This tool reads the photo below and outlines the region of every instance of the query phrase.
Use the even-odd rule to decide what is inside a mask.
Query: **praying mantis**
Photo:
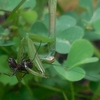
[[[47,78],[47,76],[45,74],[45,70],[42,64],[41,59],[38,55],[38,50],[37,51],[36,49],[33,42],[31,38],[33,37],[35,36],[31,34],[31,37],[30,39],[28,34],[27,33],[26,37],[23,38],[20,45],[17,57],[17,61],[12,57],[11,56],[8,60],[8,62],[10,69],[14,72],[11,74],[6,73],[2,73],[0,74],[4,74],[8,76],[12,76],[16,75],[16,76],[18,80],[18,81],[22,81],[21,80],[25,75],[29,73],[34,75],[37,76]],[[47,58],[43,60],[47,61],[51,61],[50,62],[54,61],[54,57],[50,57],[50,56]],[[32,67],[36,67],[34,69],[36,70],[32,70]],[[27,57],[24,57],[24,56],[26,52]],[[45,38],[44,41],[45,39],[45,41],[49,39]],[[38,49],[40,48],[40,45],[39,47]],[[27,49],[27,51],[24,50]],[[52,40],[51,38],[50,41]]]

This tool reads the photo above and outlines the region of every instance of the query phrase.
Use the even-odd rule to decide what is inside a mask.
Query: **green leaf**
[[[85,75],[85,71],[81,68],[78,67],[67,70],[67,69],[57,65],[53,65],[53,66],[55,69],[59,74],[60,75],[64,78],[70,81],[77,81],[82,79]]]
[[[8,36],[10,34],[10,30],[8,29],[3,29],[1,26],[0,29],[0,36],[4,37],[2,36]]]
[[[100,8],[99,8],[95,10],[90,21],[92,23],[97,22],[95,21],[100,20],[100,15],[99,11],[100,13]]]
[[[43,36],[48,36],[48,30],[45,25],[41,22],[37,22],[33,24],[30,30],[31,33],[39,34]]]
[[[68,41],[70,42],[68,43],[73,43],[75,40],[80,39],[83,37],[84,33],[83,29],[81,27],[75,26],[71,26],[73,27],[70,27],[65,30],[56,36],[58,37],[58,38],[67,40]]]
[[[100,1],[98,0],[97,3],[96,9],[100,8]]]
[[[2,74],[1,76],[0,74],[0,81],[6,85],[8,84],[13,85],[17,84],[18,82],[15,76],[9,77],[10,76],[6,76]]]
[[[87,58],[75,64],[74,66],[78,66],[84,64],[95,62],[97,62],[99,59],[95,57],[91,57],[93,58]]]
[[[93,7],[92,0],[79,0],[79,6],[84,7],[82,8],[89,10],[87,11],[92,11]]]
[[[0,9],[4,10],[11,11],[22,1],[20,0],[7,0],[3,1],[5,0],[0,0]],[[36,0],[26,0],[22,6],[20,7],[22,8],[26,8],[30,7],[32,10],[34,8],[36,4]]]
[[[19,37],[14,37],[13,40],[14,44],[15,42],[14,47],[17,47],[15,48],[19,47],[21,41]]]
[[[100,8],[99,8],[95,10],[90,21],[91,24],[93,24],[93,26],[96,31],[96,33],[100,34],[100,27],[99,29],[100,23],[100,15],[99,11],[100,13]]]
[[[29,23],[34,23],[36,20],[38,16],[36,12],[31,10],[27,10],[29,11],[22,12],[21,14],[25,21],[27,21]]]
[[[81,17],[81,20],[79,21],[79,25],[84,28],[88,28],[90,26],[91,27],[92,26],[90,22],[91,18],[91,17],[93,14],[93,12],[85,12],[83,13],[82,13],[80,17]]]
[[[36,0],[26,0],[25,3],[20,7],[23,8],[29,8],[33,9],[36,5]]]
[[[86,74],[85,78],[92,81],[100,81],[100,62],[93,62],[95,63],[90,63],[83,66],[83,68],[86,72]]]
[[[90,40],[91,41],[100,40],[100,34],[96,34],[98,33],[91,31],[93,32],[89,31],[85,33],[84,38]]]
[[[69,52],[71,46],[69,42],[69,41],[62,39],[57,38],[56,41],[56,51],[62,54],[65,54]]]
[[[68,56],[67,61],[67,66],[71,68],[74,67],[75,67],[76,64],[83,61],[88,58],[90,58],[93,54],[93,50],[94,52],[93,46],[90,44],[91,43],[86,40],[80,39],[82,40],[78,40],[73,43]]]
[[[1,74],[3,72],[7,73],[5,72],[10,72],[7,60],[8,59],[7,55],[1,55],[0,58],[0,70]]]
[[[43,21],[44,25],[48,28],[46,29],[49,29],[49,14],[45,14],[44,17]]]
[[[68,28],[72,26],[75,26],[76,25],[76,21],[73,17],[64,15],[62,16],[57,19],[56,32],[59,33],[60,33]]]
[[[12,41],[2,41],[1,39],[0,44],[0,46],[9,46],[14,45],[14,42]]]
[[[4,30],[0,25],[0,35],[3,35],[1,34],[5,31]]]
[[[93,93],[95,93],[97,91],[100,84],[99,82],[95,82],[91,81],[89,85],[89,86]],[[98,96],[100,92],[98,90]]]
[[[100,19],[99,19],[93,23],[93,26],[96,32],[96,33],[100,34]]]
[[[76,21],[78,21],[80,17],[77,13],[72,10],[65,12],[65,15],[68,15],[76,19]]]
[[[30,88],[26,88],[28,87],[26,86],[21,85],[20,88],[17,84],[16,86],[16,90],[8,92],[7,94],[6,91],[4,95],[7,95],[3,97],[3,100],[35,100],[35,97],[34,99],[31,93],[31,89]],[[15,89],[13,85],[12,89]],[[11,88],[11,87],[10,86],[10,88]]]

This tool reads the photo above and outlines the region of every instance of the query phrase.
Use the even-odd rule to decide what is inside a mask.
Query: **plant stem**
[[[72,82],[68,82],[70,83],[70,86],[72,98],[71,100],[75,100],[74,93],[74,88]]]
[[[55,37],[55,31],[56,27],[55,29],[56,25],[56,8],[57,0],[48,0],[49,8],[49,14],[50,12],[49,17],[49,36]]]
[[[13,9],[12,14],[14,12],[15,13],[21,6],[26,0],[23,0]]]
[[[26,0],[22,0],[13,10],[10,15],[7,19],[7,22],[13,15],[21,6]]]
[[[54,51],[56,44],[56,10],[57,0],[48,0],[49,10],[49,37],[51,37],[55,40],[54,41],[50,47],[50,52],[54,53]]]
[[[66,96],[65,92],[61,91],[63,95],[63,97],[66,99],[64,100],[68,100],[67,96]]]
[[[14,17],[14,15],[16,12],[26,0],[22,0],[12,11],[7,19],[2,25],[4,27],[8,26],[8,24],[9,24],[13,21],[11,19],[15,18]]]

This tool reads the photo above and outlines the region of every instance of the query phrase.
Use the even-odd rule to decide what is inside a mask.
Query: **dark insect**
[[[20,63],[17,63],[14,58],[10,58],[8,59],[8,62],[10,69],[12,69],[13,73],[12,74],[8,74],[8,73],[0,73],[0,74],[3,74],[8,76],[13,76],[16,75],[16,77],[17,77],[18,81],[21,81],[23,77],[24,77],[26,74],[29,74],[29,73],[36,76],[35,76],[44,77],[44,78],[48,78],[48,76],[45,75],[45,73],[42,73],[40,70],[38,70],[33,63],[32,60],[31,60],[29,58],[27,59],[23,58]],[[35,70],[32,70],[32,67],[34,66]],[[17,72],[20,72],[20,73],[17,73]],[[36,70],[36,71],[35,71]],[[22,74],[23,73],[23,74]]]
[[[9,67],[12,69],[13,73],[12,74],[2,73],[3,74],[10,76],[14,76],[16,73],[18,71],[22,73],[24,73],[22,77],[24,77],[27,73],[28,75],[28,72],[25,67],[26,66],[31,69],[32,69],[33,64],[31,60],[29,59],[23,59],[22,58],[21,63],[17,64],[14,58],[9,58],[8,61]]]

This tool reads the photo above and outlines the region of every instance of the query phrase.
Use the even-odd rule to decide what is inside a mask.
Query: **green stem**
[[[22,0],[13,10],[12,13],[17,11],[26,0]]]
[[[71,100],[75,100],[74,93],[74,88],[72,82],[68,82],[70,83],[70,86],[72,98]]]
[[[49,14],[50,12],[49,17],[49,36],[51,37],[55,37],[55,31],[56,27],[55,29],[56,25],[56,10],[57,0],[48,0],[49,8]]]
[[[53,52],[54,52],[55,47],[56,43],[56,12],[57,0],[48,0],[49,10],[49,37],[52,37],[54,39],[54,43],[50,46],[50,51]]]
[[[68,99],[64,91],[60,89],[57,88],[44,85],[32,83],[34,85],[42,87],[50,90],[62,93],[62,94],[64,98],[64,100],[68,100]]]
[[[65,92],[62,92],[63,96],[65,100],[69,100],[68,99],[66,95]]]
[[[2,24],[2,26],[6,26],[12,22],[13,21],[9,19],[13,19],[12,16],[13,18],[16,11],[17,11],[26,0],[22,0],[13,10],[10,14],[6,21]]]

